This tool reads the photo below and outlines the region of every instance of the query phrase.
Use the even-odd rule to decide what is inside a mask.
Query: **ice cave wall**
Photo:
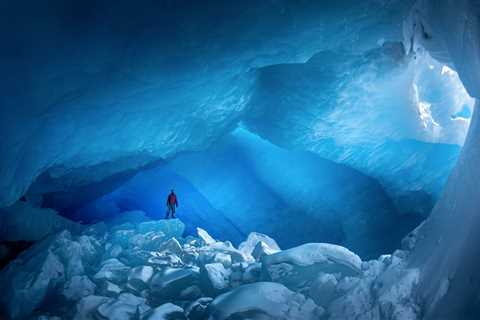
[[[431,212],[415,205],[413,199],[431,197],[433,202],[437,199],[456,160],[469,125],[468,113],[473,109],[473,100],[464,89],[456,73],[434,60],[428,54],[406,55],[402,43],[385,43],[378,48],[367,51],[359,55],[341,51],[321,51],[305,63],[276,65],[260,69],[256,89],[250,102],[251,108],[246,118],[246,123],[250,129],[279,145],[292,149],[309,150],[333,161],[346,164],[378,179],[401,210],[425,215]],[[467,117],[456,116],[463,110],[467,110]],[[408,197],[412,206],[405,204]]]
[[[477,164],[480,157],[480,114],[478,108],[478,99],[480,95],[480,75],[478,71],[480,64],[480,7],[477,1],[422,1],[417,2],[405,24],[405,41],[409,44],[412,51],[421,51],[424,47],[436,58],[451,65],[458,73],[469,94],[477,99],[476,108],[466,142],[456,168],[450,177],[446,188],[430,217],[420,229],[418,243],[411,261],[413,266],[419,266],[422,270],[419,299],[424,303],[426,319],[473,319],[478,317],[478,294],[480,287],[480,278],[478,274],[480,251],[478,244],[480,240],[478,230],[480,223],[478,212],[480,205],[478,186],[480,171]]]

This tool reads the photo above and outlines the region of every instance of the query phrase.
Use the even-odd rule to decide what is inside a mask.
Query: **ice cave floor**
[[[421,318],[421,309],[413,300],[419,272],[406,266],[406,259],[415,243],[415,231],[402,242],[403,248],[390,255],[384,255],[375,260],[365,261],[344,247],[323,243],[309,243],[282,251],[274,240],[266,235],[252,232],[236,249],[230,242],[214,240],[205,230],[198,228],[196,236],[183,237],[185,226],[180,220],[149,220],[141,210],[122,214],[113,220],[86,226],[81,230],[63,230],[36,243],[8,265],[0,274],[1,302],[6,316],[15,319],[169,319],[211,320],[256,319],[302,319],[396,319],[408,320]]]

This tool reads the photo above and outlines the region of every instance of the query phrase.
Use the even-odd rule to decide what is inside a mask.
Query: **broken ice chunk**
[[[203,297],[193,302],[186,308],[185,312],[189,320],[202,320],[206,319],[207,310],[208,306],[213,300],[212,298],[208,297]]]
[[[179,296],[182,291],[196,282],[198,278],[198,272],[192,269],[167,268],[164,272],[155,274],[152,279],[150,285],[151,290],[153,295],[157,299],[172,299],[175,297]]]
[[[223,264],[219,263],[213,263],[209,264],[206,264],[202,269],[201,273],[204,286],[209,291],[213,294],[217,294],[225,290],[229,287],[229,281],[231,273],[231,269],[226,269]]]
[[[186,319],[185,315],[184,314],[184,310],[180,307],[171,303],[166,303],[156,308],[143,318],[145,320],[181,320]]]
[[[342,246],[322,243],[310,243],[270,255],[266,255],[262,259],[263,276],[267,279],[281,283],[292,289],[297,289],[309,282],[315,280],[320,273],[324,273],[337,274],[341,276],[357,276],[361,274],[362,261],[358,256]]]
[[[109,297],[116,297],[122,292],[122,288],[115,284],[109,281],[105,281],[107,280],[103,281],[99,284],[99,292],[103,295]]]
[[[96,286],[87,276],[74,276],[64,284],[63,294],[67,300],[75,301],[80,299],[83,297],[93,294],[95,290]]]
[[[257,232],[253,232],[248,235],[246,240],[239,245],[239,250],[248,260],[252,261],[255,259],[252,255],[258,243],[262,242],[265,249],[265,253],[270,254],[280,251],[280,247],[278,245],[275,240],[268,236]]]
[[[314,320],[318,319],[324,314],[324,310],[316,305],[311,299],[306,299],[303,295],[295,293],[291,291],[281,284],[269,282],[259,282],[257,283],[244,285],[219,296],[209,305],[210,315],[209,320],[244,319],[242,318],[255,319],[298,320]]]
[[[111,258],[103,262],[101,268],[94,276],[94,280],[107,280],[119,284],[125,282],[129,268],[115,258]]]
[[[164,234],[167,239],[172,238],[178,238],[182,237],[185,229],[185,225],[181,221],[177,219],[173,219],[171,220],[157,220],[149,221],[138,224],[136,228],[138,233],[145,234],[152,231],[155,232],[160,232]]]
[[[220,252],[215,254],[213,261],[217,263],[221,263],[224,267],[228,268],[231,267],[232,263],[232,259],[230,255]]]
[[[96,312],[97,307],[110,300],[108,297],[98,296],[93,295],[82,298],[77,304],[76,309],[77,311],[73,319],[76,320],[95,320],[94,316],[95,310]]]
[[[262,257],[266,255],[270,255],[279,251],[271,248],[266,244],[262,241],[259,242],[258,241],[251,255],[255,260],[256,261],[260,261]]]
[[[337,279],[331,274],[320,274],[313,282],[310,288],[309,295],[315,302],[317,305],[324,306],[328,306],[331,301],[335,298],[336,287],[338,283]]]
[[[210,245],[215,243],[217,241],[211,237],[208,233],[208,232],[201,228],[198,228],[197,226],[197,234],[200,239],[202,239],[205,245]]]
[[[150,266],[139,266],[134,268],[130,271],[130,272],[128,276],[128,282],[127,284],[128,288],[132,289],[135,291],[140,292],[146,288],[148,287],[148,283],[153,275],[154,271],[152,267]]]
[[[6,269],[2,271],[0,279],[0,286],[3,290],[0,301],[12,319],[20,318],[28,316],[34,309],[41,305],[43,301],[51,289],[57,284],[65,280],[65,269],[58,256],[50,251],[43,251],[50,248],[48,240],[32,248],[18,259],[8,265]]]
[[[138,314],[142,314],[148,311],[150,309],[146,304],[146,299],[139,297],[129,293],[122,293],[118,298],[114,300],[112,299],[100,305],[97,309],[96,313],[100,319],[117,320],[129,320]]]
[[[167,241],[161,244],[158,249],[158,252],[162,252],[167,251],[176,255],[181,258],[183,255],[183,249],[177,239],[173,238],[172,238]]]

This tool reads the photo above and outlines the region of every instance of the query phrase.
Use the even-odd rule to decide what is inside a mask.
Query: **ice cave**
[[[480,126],[480,115],[475,106],[480,96],[480,2],[476,0],[281,0],[247,1],[146,0],[130,1],[86,0],[1,1],[0,126],[0,319],[86,320],[480,320]]]

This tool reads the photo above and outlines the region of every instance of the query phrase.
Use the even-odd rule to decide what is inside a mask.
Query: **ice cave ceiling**
[[[1,144],[2,164],[0,168],[0,204],[9,205],[18,199],[39,174],[52,167],[79,168],[133,156],[168,158],[179,152],[205,148],[234,127],[246,115],[251,113],[249,103],[257,85],[258,69],[276,64],[305,62],[321,50],[346,50],[361,55],[384,41],[400,41],[402,37],[401,25],[409,7],[409,1],[395,1],[384,4],[374,1],[342,1],[334,3],[319,1],[274,1],[261,4],[245,2],[233,3],[221,1],[197,2],[148,1],[143,5],[121,0],[114,7],[107,1],[90,1],[73,4],[54,0],[47,6],[37,3],[25,6],[20,2],[3,2],[1,10],[9,13],[1,23],[5,44],[2,54],[2,70],[10,76],[2,78],[2,89],[10,94],[1,96],[1,127],[3,140]]]

